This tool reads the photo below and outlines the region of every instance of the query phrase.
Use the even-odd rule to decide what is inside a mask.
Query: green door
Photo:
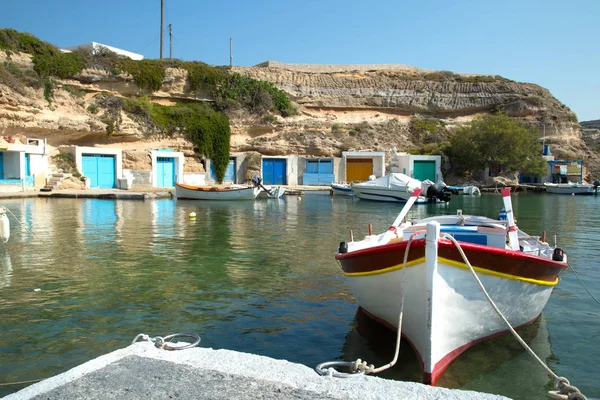
[[[433,161],[414,161],[414,178],[422,181],[429,180],[436,183],[436,164],[435,160]]]

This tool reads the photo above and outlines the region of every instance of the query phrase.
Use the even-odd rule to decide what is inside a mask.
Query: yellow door
[[[347,159],[346,164],[346,181],[348,182],[359,181],[357,182],[367,181],[369,176],[373,174],[373,159]]]

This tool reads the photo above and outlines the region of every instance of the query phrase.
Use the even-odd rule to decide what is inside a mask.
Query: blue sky
[[[173,26],[173,56],[180,59],[205,61],[210,64],[225,65],[229,63],[229,37],[233,38],[234,64],[249,66],[268,60],[291,63],[358,64],[406,64],[428,69],[501,75],[513,80],[536,83],[547,88],[562,102],[576,112],[580,120],[600,119],[600,0],[502,0],[498,1],[458,0],[381,0],[377,1],[337,0],[287,0],[229,1],[165,0],[165,29],[170,22]],[[105,0],[98,2],[79,0],[20,0],[3,2],[0,27],[29,32],[60,47],[95,41],[142,54],[148,58],[159,58],[160,0]],[[168,30],[165,35],[164,56],[169,57]]]

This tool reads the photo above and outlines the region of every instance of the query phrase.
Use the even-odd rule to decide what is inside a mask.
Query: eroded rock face
[[[286,92],[298,106],[299,114],[286,118],[270,115],[251,115],[240,110],[229,112],[232,131],[231,152],[256,152],[266,155],[288,155],[293,154],[324,157],[340,156],[343,151],[388,151],[395,147],[399,152],[447,140],[457,127],[480,115],[501,110],[537,128],[555,156],[567,158],[584,158],[594,174],[600,172],[598,155],[589,149],[600,142],[600,134],[591,131],[583,137],[575,114],[551,95],[548,90],[534,84],[513,82],[501,78],[427,71],[407,66],[293,66],[277,63],[270,63],[262,67],[234,67],[234,72],[270,82]],[[166,137],[138,117],[119,109],[115,133],[108,137],[104,114],[107,110],[93,108],[98,94],[126,97],[148,95],[153,102],[171,105],[183,100],[212,100],[210,90],[202,89],[195,93],[189,93],[186,70],[169,67],[161,90],[153,93],[138,88],[129,74],[113,75],[101,69],[88,69],[72,79],[58,81],[51,105],[44,97],[43,88],[22,87],[15,89],[0,82],[0,134],[22,133],[51,138],[56,145],[67,144],[121,146],[124,151],[124,168],[151,167],[146,150],[167,146],[184,152],[186,158],[185,171],[198,172],[204,171],[191,144],[183,137]],[[434,118],[443,122],[443,131],[418,132],[413,127],[414,118]],[[11,55],[10,62],[23,69],[32,69],[31,56]],[[0,61],[6,60],[4,53],[0,52]]]

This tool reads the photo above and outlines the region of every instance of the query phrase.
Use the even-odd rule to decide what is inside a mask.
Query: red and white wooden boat
[[[434,217],[400,224],[412,203],[408,204],[388,231],[379,235],[371,235],[358,242],[341,243],[336,256],[360,306],[371,318],[393,329],[397,329],[401,307],[403,311],[401,333],[413,347],[421,362],[424,383],[434,385],[452,361],[470,347],[482,341],[507,333],[509,329],[491,306],[454,243],[439,236],[449,234],[457,240],[490,296],[513,327],[517,328],[532,322],[539,316],[559,279],[559,275],[568,265],[562,250],[551,246],[536,237],[532,237],[517,229],[514,223],[509,189],[503,192],[508,222],[483,217],[462,215]],[[403,266],[405,253],[410,241],[405,270]]]

